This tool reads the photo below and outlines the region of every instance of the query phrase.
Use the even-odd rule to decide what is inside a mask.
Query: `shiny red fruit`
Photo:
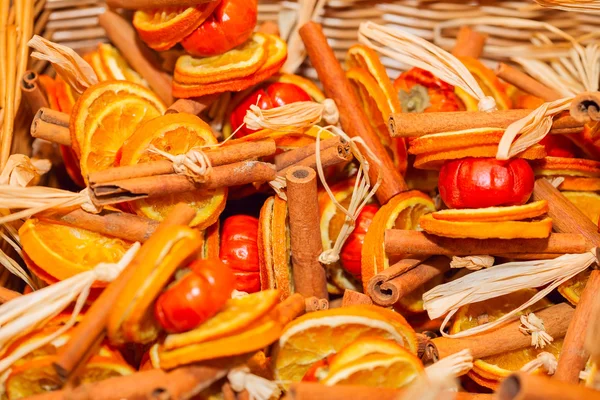
[[[258,12],[257,7],[257,0],[222,0],[211,16],[195,31],[181,42],[186,51],[192,55],[203,57],[213,56],[222,54],[244,43],[252,34],[256,25]]]
[[[189,265],[190,271],[165,290],[158,298],[155,304],[154,313],[156,319],[165,331],[172,333],[184,332],[195,328],[220,311],[230,297],[234,287],[234,275],[230,268],[218,259],[198,260]]]
[[[220,255],[220,259],[233,270],[235,278],[235,289],[246,292],[251,293],[260,291],[259,257],[258,256],[258,219],[247,215],[236,215],[228,218],[224,221],[221,236]]]
[[[357,219],[354,231],[352,233],[348,238],[345,244],[342,248],[340,260],[343,268],[348,272],[358,278],[361,276],[361,255],[364,239],[364,238],[379,207],[375,205],[366,205],[362,210]]]
[[[504,161],[493,158],[468,158],[446,162],[440,172],[438,185],[441,197],[445,204],[450,208],[462,209],[467,208],[480,208],[496,206],[505,206],[526,204],[533,191],[534,181],[534,173],[528,162],[522,159],[513,159]]]
[[[256,105],[263,110],[271,109],[295,102],[306,101],[311,101],[310,95],[296,85],[289,83],[284,83],[276,82],[267,85],[266,87],[258,89],[245,98],[241,103],[236,106],[231,116],[230,121],[233,131],[236,131],[239,127],[243,125],[243,121],[247,111],[251,105]],[[236,133],[236,137],[242,137],[250,134],[256,132],[244,126]]]

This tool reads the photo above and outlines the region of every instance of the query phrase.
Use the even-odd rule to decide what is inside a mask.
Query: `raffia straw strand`
[[[461,351],[444,358],[425,368],[425,372],[430,377],[441,374],[449,374],[453,377],[458,377],[465,374],[473,368],[473,359],[470,349],[465,349]]]
[[[49,160],[41,159],[32,159],[22,154],[12,154],[9,158],[4,168],[0,173],[0,185],[20,186],[23,187],[37,184],[41,176],[49,171],[51,167],[51,163]]]
[[[467,256],[461,257],[457,256],[453,256],[450,265],[451,268],[465,268],[470,270],[475,271],[486,268],[492,267],[495,261],[494,257],[487,255],[477,255],[475,256]]]
[[[140,248],[140,243],[135,242],[117,263],[101,263],[92,269],[78,274],[72,277],[49,286],[45,288],[14,299],[0,307],[0,349],[4,347],[18,337],[34,329],[42,323],[57,315],[75,301],[74,309],[68,322],[55,332],[41,340],[25,344],[7,357],[0,360],[0,372],[4,372],[20,359],[35,350],[51,342],[69,330],[75,323],[88,297],[92,284],[96,281],[112,282],[131,261]]]
[[[523,366],[520,370],[526,372],[534,372],[539,368],[543,368],[545,372],[549,375],[553,375],[556,370],[558,362],[556,358],[552,353],[546,352],[540,352],[535,359],[529,362]]]
[[[0,185],[0,208],[15,209],[23,209],[21,211],[0,217],[0,224],[3,224],[21,219],[26,218],[43,211],[54,208],[66,208],[79,206],[86,211],[93,213],[97,213],[102,210],[95,206],[91,199],[91,195],[89,187],[77,193],[55,188],[31,186],[33,187],[17,187],[6,185]]]
[[[514,262],[499,265],[471,273],[469,275],[447,283],[439,285],[425,293],[423,297],[424,307],[427,311],[430,318],[434,319],[446,315],[440,329],[443,336],[452,338],[465,337],[486,331],[505,322],[514,318],[517,313],[527,308],[541,299],[562,283],[591,266],[596,261],[595,248],[583,254],[568,254],[549,260]],[[519,307],[496,320],[455,334],[446,334],[444,329],[448,322],[461,306],[494,298],[523,289],[540,287],[548,285]]]
[[[539,143],[550,131],[553,117],[563,111],[568,110],[574,98],[570,97],[557,100],[549,103],[545,103],[533,111],[527,116],[509,125],[505,131],[499,143],[496,158],[500,160],[506,160],[524,151],[535,144]],[[515,140],[518,135],[519,137]]]
[[[536,349],[540,347],[543,348],[554,340],[545,330],[543,320],[539,318],[532,312],[526,315],[521,315],[520,319],[521,323],[519,329],[522,333],[531,335],[532,339],[531,345],[535,347]]]
[[[173,168],[176,174],[188,176],[196,182],[206,182],[206,176],[212,167],[210,160],[206,154],[200,147],[196,147],[184,154],[178,155],[173,155],[163,151],[152,145],[148,148],[148,152],[160,155],[166,158],[173,163]]]
[[[331,264],[339,260],[339,255],[344,244],[354,229],[356,220],[364,207],[371,199],[375,194],[381,183],[382,179],[381,174],[378,174],[377,181],[373,186],[370,181],[369,174],[370,164],[363,155],[357,144],[360,143],[368,155],[373,160],[381,167],[381,163],[379,159],[360,137],[351,138],[347,135],[339,128],[335,126],[330,126],[326,128],[319,128],[317,134],[315,148],[317,172],[321,182],[329,197],[337,209],[345,215],[344,223],[332,248],[321,253],[319,257],[320,262],[326,264]],[[320,133],[325,130],[341,138],[349,144],[353,155],[359,163],[359,168],[355,180],[354,187],[348,208],[343,207],[336,198],[326,181],[320,156]]]
[[[486,96],[477,81],[463,63],[451,54],[424,39],[400,30],[376,24],[370,21],[361,23],[358,34],[360,42],[389,57],[403,63],[429,71],[442,80],[460,88],[479,101],[478,107],[480,111],[496,111],[496,104],[494,98],[490,96]]]
[[[239,367],[230,370],[227,376],[233,390],[239,393],[245,390],[250,394],[250,398],[257,400],[268,400],[272,398],[279,398],[281,395],[281,391],[277,383],[251,373],[249,367]]]
[[[77,92],[81,94],[89,87],[99,82],[93,68],[80,56],[74,51],[68,47],[47,40],[40,36],[36,35],[28,42],[29,46],[37,50],[31,54],[31,57],[41,60],[49,61],[54,67],[57,73]]]
[[[6,90],[5,88],[4,115],[2,135],[0,149],[0,169],[3,169],[10,155],[14,126],[15,106],[14,108],[15,94],[14,89],[16,82],[16,60],[17,32],[15,26],[9,26],[7,29],[6,41],[7,55],[7,63],[6,76],[1,78],[5,80]]]
[[[266,110],[262,110],[256,105],[251,105],[244,118],[244,122],[249,129],[257,130],[262,129],[268,129],[280,131],[284,131],[288,130],[293,131],[303,130],[311,127],[323,120],[329,125],[334,125],[338,123],[339,119],[339,112],[335,103],[332,99],[325,99],[323,103],[319,103],[310,101],[297,102]]]

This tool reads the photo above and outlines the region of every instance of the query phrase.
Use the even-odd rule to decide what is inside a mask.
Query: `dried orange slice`
[[[82,229],[41,220],[32,217],[24,223],[19,230],[22,247],[25,252],[37,266],[56,279],[63,280],[77,274],[91,269],[100,263],[113,263],[118,262],[129,248],[131,244],[120,239],[104,236],[100,234]]]
[[[451,150],[459,148],[474,146],[498,144],[504,133],[504,130],[496,128],[478,128],[467,130],[432,134],[414,138],[410,141],[409,153],[417,155],[427,153]]]
[[[379,86],[376,80],[370,75],[368,71],[362,68],[353,67],[346,72],[346,76],[353,87],[372,126],[377,135],[388,151],[393,160],[395,165],[399,167],[404,174],[406,168],[407,160],[405,151],[401,152],[398,143],[398,139],[391,137],[388,130],[387,121],[392,111],[390,107],[388,99],[383,91]]]
[[[239,91],[247,89],[267,79],[277,73],[286,60],[287,54],[287,44],[275,35],[260,34],[269,38],[266,45],[267,47],[267,59],[257,72],[242,78],[233,79],[207,84],[186,84],[175,79],[173,82],[173,94],[175,97],[186,98],[230,91]]]
[[[76,95],[70,85],[65,82],[61,77],[56,77],[56,95],[60,111],[70,114],[76,101]]]
[[[415,356],[409,352],[395,341],[374,337],[365,337],[367,338],[362,338],[350,344],[329,359],[329,371],[334,372],[342,368],[351,363],[361,359],[363,357],[371,355],[398,355],[409,354],[413,357]]]
[[[366,290],[369,280],[376,274],[389,267],[391,264],[384,247],[384,235],[386,229],[399,229],[412,230],[417,229],[419,223],[419,219],[423,214],[430,213],[435,211],[435,206],[432,200],[425,194],[415,191],[408,191],[395,196],[377,212],[364,239],[361,261],[362,265],[362,272],[361,272],[363,287]]]
[[[261,290],[272,289],[278,289],[282,300],[290,296],[294,291],[294,284],[292,274],[290,234],[287,220],[288,216],[287,202],[281,199],[277,195],[267,199],[261,209],[259,221],[258,241]]]
[[[63,383],[53,367],[53,363],[57,360],[57,356],[51,355],[36,358],[21,365],[13,368],[5,384],[6,393],[8,400],[14,400],[44,393],[49,391],[58,390],[62,387]],[[132,367],[125,363],[116,359],[94,356],[86,364],[79,376],[81,383],[91,383],[117,376],[122,376],[131,374],[135,371]]]
[[[268,50],[267,46],[269,38],[262,34],[256,33],[250,39],[240,46],[233,49],[221,55],[201,58],[197,58],[190,56],[183,56],[178,59],[175,69],[174,79],[178,82],[184,84],[208,84],[242,78],[248,77],[258,71],[267,60],[268,54]]]
[[[569,301],[572,305],[577,305],[591,273],[591,269],[587,269],[568,280],[562,284],[557,288],[558,292]]]
[[[166,51],[175,45],[189,35],[203,23],[212,13],[220,1],[212,1],[187,8],[183,7],[171,7],[149,10],[139,10],[134,13],[133,24],[142,40],[151,48],[157,51]]]
[[[164,350],[171,350],[189,345],[201,343],[231,335],[240,332],[253,323],[264,316],[276,306],[281,293],[277,290],[265,290],[260,292],[255,293],[245,296],[228,300],[222,310],[217,314],[193,330],[177,334],[170,334],[165,338],[163,346]]]
[[[114,80],[126,80],[143,86],[147,86],[146,81],[134,70],[131,67],[116,48],[109,44],[101,43],[98,46],[98,53],[105,71],[107,71],[109,76],[107,80],[113,79]]]
[[[504,379],[513,372],[520,370],[525,364],[535,359],[540,352],[544,351],[552,353],[558,358],[562,344],[562,338],[556,338],[553,342],[541,348],[530,347],[508,352],[504,354],[479,359],[474,361],[473,371],[468,372],[468,376],[483,386],[494,389],[498,386],[500,380]],[[526,289],[492,299],[464,306],[460,308],[454,318],[450,333],[454,334],[487,322],[492,322],[514,309],[531,298],[537,291],[533,289]],[[551,305],[547,299],[542,299],[519,314],[525,314],[538,311]]]
[[[190,114],[181,113],[164,115],[149,121],[141,125],[123,146],[120,165],[134,165],[155,160],[164,159],[160,155],[147,152],[148,148],[152,146],[174,155],[184,154],[194,147],[217,144],[217,140],[214,136],[210,127],[198,117]],[[227,195],[227,188],[217,188],[219,189],[204,190],[164,196],[157,198],[139,200],[129,203],[135,213],[157,220],[162,220],[178,202],[186,202],[197,210],[197,215],[190,225],[203,229],[215,223],[225,206]]]
[[[300,381],[311,366],[316,362],[338,352],[345,347],[361,338],[372,337],[392,340],[403,346],[412,354],[416,354],[416,334],[401,315],[389,310],[380,307],[362,305],[364,306],[352,306],[309,313],[293,321],[286,326],[280,337],[276,353],[273,357],[275,361],[274,365],[276,378],[280,380],[293,382]]]
[[[561,177],[565,180],[558,186],[558,189],[564,191],[576,191],[593,192],[600,191],[600,178],[596,178],[576,177],[566,176],[568,177]]]
[[[112,167],[115,163],[117,155],[124,141],[130,137],[140,124],[163,114],[166,108],[160,99],[150,90],[142,86],[126,81],[107,81],[95,85],[87,89],[75,104],[70,121],[70,127],[72,142],[72,146],[80,160],[81,173],[86,181],[89,173]]]
[[[349,68],[357,67],[366,70],[377,83],[377,85],[383,93],[387,100],[389,108],[393,113],[398,113],[403,111],[396,91],[387,73],[376,52],[365,45],[358,44],[351,46],[347,53],[346,61]]]
[[[541,160],[534,162],[532,166],[536,175],[551,176],[557,175],[564,176],[600,177],[600,162],[586,159],[574,158],[552,157],[548,156]]]
[[[283,327],[280,322],[268,315],[247,326],[239,333],[202,343],[189,345],[179,348],[171,350],[165,350],[159,345],[154,345],[157,346],[158,365],[164,369],[171,369],[181,365],[224,357],[228,357],[253,352],[268,346],[274,342],[280,337]]]
[[[564,191],[561,193],[574,204],[591,220],[597,225],[600,218],[600,195],[594,192],[584,192]]]
[[[426,153],[417,155],[414,162],[414,167],[421,169],[431,169],[436,170],[440,169],[445,161],[471,157],[478,157],[495,158],[498,148],[497,144],[491,145],[479,145],[435,152]],[[543,159],[546,155],[546,151],[543,145],[536,144],[516,156],[528,160],[538,160]]]
[[[506,91],[506,87],[490,69],[477,59],[470,57],[458,57],[461,61],[473,75],[486,96],[490,96],[495,99],[498,110],[507,110],[512,108],[512,102]],[[456,86],[455,91],[456,95],[461,99],[469,111],[477,111],[477,101],[461,89]]]
[[[102,62],[99,52],[96,50],[89,53],[84,56],[84,60],[88,62],[95,72],[99,82],[103,82],[110,79],[110,74],[106,67]]]
[[[60,107],[58,103],[56,92],[56,83],[54,79],[47,75],[39,75],[39,80],[45,92],[51,109],[60,111]]]
[[[399,388],[407,386],[423,373],[424,369],[420,360],[414,355],[400,348],[404,352],[400,354],[374,354],[368,355],[349,363],[343,367],[329,373],[320,383],[328,386],[339,385],[356,385],[374,387],[378,387]]]
[[[496,207],[492,207],[476,209],[450,209],[438,211],[431,214],[433,218],[438,220],[453,221],[482,222],[516,221],[534,218],[542,215],[548,213],[548,204],[546,200],[541,200],[527,204],[516,206]]]
[[[455,238],[463,238],[486,239],[492,238],[505,239],[546,238],[549,236],[552,230],[552,218],[545,218],[541,220],[528,222],[522,221],[482,222],[454,221],[447,221],[435,219],[432,215],[425,215],[420,218],[420,226],[427,233],[440,236]]]
[[[320,225],[322,244],[324,251],[332,249],[335,241],[341,230],[345,220],[345,215],[338,209],[324,189],[320,189],[318,198],[320,217]],[[360,283],[352,276],[344,270],[339,261],[326,266],[328,278],[328,292],[331,294],[342,294],[345,289],[360,291]],[[354,189],[354,178],[337,183],[329,188],[333,194],[335,198],[343,207],[348,208]]]

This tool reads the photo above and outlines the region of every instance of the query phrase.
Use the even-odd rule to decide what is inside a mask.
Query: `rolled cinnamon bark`
[[[593,270],[583,291],[567,333],[564,340],[556,372],[553,377],[564,382],[573,383],[579,383],[579,373],[584,369],[589,355],[584,346],[586,330],[592,311],[600,306],[600,298],[598,294],[600,290],[600,270]],[[559,232],[579,233],[587,239],[590,247],[600,246],[600,234],[596,225],[588,218],[572,203],[550,183],[545,179],[539,179],[535,182],[533,196],[534,200],[547,200],[549,207],[548,215],[553,219],[553,229]]]
[[[496,395],[498,400],[600,400],[600,391],[577,384],[569,384],[562,382],[558,382],[543,375],[518,372],[511,375],[502,381]]]
[[[395,195],[408,189],[403,178],[393,163],[386,149],[373,129],[354,91],[332,49],[329,45],[320,25],[314,22],[308,22],[298,31],[305,45],[307,53],[318,75],[327,96],[335,101],[339,111],[341,124],[345,132],[351,137],[361,137],[381,163],[381,168],[374,160],[367,157],[371,167],[369,171],[371,181],[376,182],[380,173],[382,177],[382,183],[376,194],[379,201],[382,205]]]
[[[71,145],[71,138],[69,128],[69,115],[65,113],[60,112],[47,108],[40,108],[36,113],[33,120],[30,133],[31,133],[32,137],[47,140],[54,143],[69,146]]]
[[[108,318],[113,306],[121,292],[134,275],[138,265],[136,264],[148,250],[142,246],[134,259],[121,273],[118,278],[111,282],[85,313],[83,320],[76,325],[67,343],[59,350],[56,361],[53,365],[59,377],[64,381],[68,379],[72,372],[90,356],[89,349],[93,349],[97,343],[101,342],[106,335],[106,329]],[[158,227],[160,229],[177,225],[188,225],[196,216],[196,210],[183,203],[178,203]],[[124,387],[118,394],[124,397],[130,397],[125,395],[125,390],[131,390]],[[150,380],[155,383],[159,381]]]
[[[316,297],[312,296],[305,299],[305,308],[306,312],[310,312],[319,310],[319,299]]]
[[[587,123],[593,121],[600,121],[600,92],[587,92],[585,93],[578,94],[572,102],[570,108],[570,115],[576,120],[582,123]]]
[[[530,114],[532,110],[520,109],[489,112],[471,111],[416,113],[400,113],[391,115],[389,121],[390,134],[394,137],[417,137],[435,133],[459,131],[468,129],[483,128],[500,128],[504,129],[514,122],[525,117]],[[569,115],[556,118],[553,121],[551,133],[557,133],[566,130],[576,129],[581,130],[585,124],[577,121]]]
[[[328,298],[325,270],[318,259],[322,251],[321,234],[319,224],[319,216],[316,172],[308,167],[292,167],[286,174],[292,257],[293,275],[296,292],[306,297]]]
[[[461,239],[447,238],[414,231],[392,229],[385,232],[385,249],[388,254],[395,255],[409,254],[416,255],[445,255],[449,256],[488,255],[494,255],[539,253],[546,254],[579,254],[588,251],[591,246],[582,234],[571,234],[551,233],[548,239]]]
[[[23,94],[24,99],[29,105],[30,109],[33,114],[36,114],[39,109],[48,107],[49,103],[38,82],[38,74],[34,71],[28,70],[30,71],[26,71],[21,82],[21,90]]]
[[[451,54],[457,57],[466,57],[479,58],[483,52],[484,47],[488,36],[473,30],[468,26],[462,26],[459,31],[457,36],[457,40]]]
[[[210,150],[204,152],[213,167],[240,162],[246,160],[272,155],[276,153],[276,144],[274,140],[269,139],[253,142],[235,142]],[[89,175],[88,180],[91,185],[113,181],[144,177],[171,174],[175,172],[173,168],[173,163],[168,160],[160,160],[128,166],[115,167],[93,173]]]
[[[95,184],[91,186],[93,200],[96,205],[106,205],[146,198],[159,197],[168,194],[174,194],[202,190],[207,190],[221,187],[238,186],[255,182],[266,182],[276,179],[275,167],[271,164],[255,161],[244,161],[212,168],[206,177],[206,181],[202,183],[197,183],[182,175],[173,174],[169,175],[149,176],[116,181],[112,181]]]
[[[395,400],[402,399],[406,389],[396,389],[380,387],[357,386],[351,385],[342,385],[326,386],[320,383],[304,382],[292,384],[285,398],[287,400],[346,400],[350,399],[355,400],[370,400],[374,399],[381,400]],[[457,400],[492,400],[492,394],[481,394],[461,392],[443,393],[436,399],[440,400],[450,398]]]
[[[330,147],[320,152],[320,160],[323,168],[350,161],[353,157],[349,144],[340,144],[334,147]],[[291,168],[301,166],[317,170],[316,169],[317,163],[316,154],[313,154],[288,167],[285,168],[278,172],[278,176],[285,176]]]
[[[185,99],[178,99],[166,110],[165,114],[180,113],[185,113],[189,114],[198,115],[208,108],[217,100],[220,95],[217,94],[207,96]]]
[[[107,0],[106,3],[109,7],[114,9],[121,8],[129,10],[148,9],[170,7],[188,7],[212,1],[214,0]]]
[[[99,16],[99,24],[105,30],[108,37],[111,41],[120,51],[123,56],[129,63],[148,83],[150,87],[167,106],[173,103],[172,88],[172,78],[166,73],[160,70],[152,52],[145,44],[140,41],[132,25],[117,13],[108,10]],[[126,0],[120,1],[112,0],[119,5],[128,4],[144,4],[148,6],[149,1],[134,1]],[[156,1],[170,7],[175,5],[174,2],[163,0]],[[187,6],[191,3],[187,1]]]
[[[531,336],[523,334],[519,329],[520,323],[519,319],[512,322],[504,324],[492,330],[480,334],[462,338],[454,338],[440,337],[431,340],[440,358],[444,358],[465,349],[470,349],[474,359],[478,359],[528,347],[531,346]],[[574,309],[569,305],[565,303],[561,303],[547,308],[535,313],[537,317],[541,318],[544,322],[545,331],[555,339],[564,337],[567,331],[568,326],[574,314]]]
[[[277,170],[280,171],[285,168],[295,164],[315,154],[316,144],[314,143],[309,145],[297,148],[293,150],[287,151],[275,156],[274,161]],[[321,141],[319,145],[321,151],[325,150],[331,147],[337,146],[341,144],[339,136]]]
[[[428,259],[423,258],[409,259],[402,260],[373,277],[368,284],[367,291],[374,303],[383,306],[390,306],[396,303],[402,298],[412,292],[420,286],[437,276],[444,273],[450,269],[450,260],[444,256],[436,256]]]
[[[145,242],[154,233],[158,226],[159,222],[148,218],[126,213],[105,210],[100,214],[92,214],[80,209],[75,209],[66,213],[54,212],[50,214],[45,214],[41,217],[72,226],[133,242]]]
[[[541,98],[546,102],[551,102],[560,99],[564,97],[560,93],[549,87],[548,87],[520,70],[508,65],[504,63],[500,63],[496,70],[496,75],[500,78],[521,90],[534,96]]]
[[[370,305],[374,303],[369,296],[362,293],[358,292],[348,289],[347,288],[344,292],[342,303],[342,307],[357,305]]]

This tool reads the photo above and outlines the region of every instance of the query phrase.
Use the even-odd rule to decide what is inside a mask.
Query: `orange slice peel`
[[[548,213],[548,204],[546,200],[541,200],[531,203],[517,206],[495,207],[476,209],[450,209],[438,211],[431,214],[433,218],[437,220],[454,221],[479,222],[491,222],[516,221],[535,218]]]
[[[528,222],[524,221],[481,222],[459,221],[449,221],[436,219],[431,215],[423,215],[420,220],[420,226],[427,233],[439,236],[455,238],[492,239],[490,238],[505,239],[546,238],[550,235],[552,229],[552,222],[551,218],[545,218],[541,220]]]

